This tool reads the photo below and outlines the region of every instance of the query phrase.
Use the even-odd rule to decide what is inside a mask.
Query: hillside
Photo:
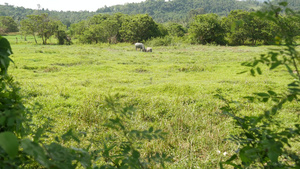
[[[123,5],[119,5],[108,7],[101,8],[96,11],[99,13],[109,13],[107,14],[116,13],[132,14],[147,13],[153,17],[156,21],[161,23],[169,21],[181,22],[185,22],[191,17],[198,14],[209,13],[215,13],[219,15],[227,15],[230,11],[238,9],[247,10],[255,10],[259,9],[264,6],[264,0],[167,0],[169,1],[161,0],[147,0],[140,3],[130,3]],[[300,10],[300,0],[273,0],[273,3],[276,4],[281,1],[287,1],[290,8],[296,11]]]
[[[230,11],[238,9],[249,10],[255,10],[261,8],[263,5],[262,0],[245,0],[241,1],[235,0],[167,0],[169,1],[161,0],[147,0],[140,3],[128,3],[124,5],[118,5],[107,7],[99,8],[96,12],[82,11],[77,12],[67,11],[51,11],[43,8],[40,10],[27,9],[23,7],[16,7],[8,4],[6,5],[0,5],[0,16],[10,16],[18,22],[23,19],[28,15],[44,13],[48,13],[50,17],[55,18],[61,20],[64,24],[68,26],[73,23],[76,23],[87,18],[99,13],[106,14],[120,13],[127,14],[143,14],[147,13],[157,22],[163,23],[170,21],[181,23],[187,23],[189,19],[195,15],[206,13],[215,13],[219,15],[227,15]],[[300,0],[285,0],[290,4],[289,6],[294,10],[300,10]],[[276,3],[282,0],[272,0]]]
[[[35,10],[22,7],[17,7],[7,4],[9,5],[0,5],[0,16],[9,16],[13,17],[14,20],[18,22],[24,19],[28,15],[35,15],[43,13],[48,13],[49,17],[50,15],[51,17],[62,21],[65,25],[70,26],[70,24],[80,22],[78,21],[84,20],[96,14],[96,12],[82,11],[77,12],[71,11],[51,11],[47,9],[42,8],[41,10]]]
[[[118,12],[126,14],[134,14],[147,13],[154,18],[157,22],[162,22],[160,23],[166,22],[171,20],[177,22],[185,20],[192,16],[196,14],[211,13],[215,13],[219,15],[227,15],[231,10],[240,9],[248,10],[253,9],[257,9],[262,3],[257,1],[249,0],[245,1],[227,0],[174,0],[170,1],[160,0],[147,0],[140,3],[130,3],[123,5],[119,5],[108,7],[101,8],[96,11],[99,13],[118,13]]]

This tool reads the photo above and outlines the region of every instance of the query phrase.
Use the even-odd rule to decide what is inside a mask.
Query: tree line
[[[170,1],[160,0],[147,0],[140,3],[128,3],[124,5],[117,5],[109,7],[104,7],[97,10],[98,13],[116,13],[120,12],[126,14],[136,14],[147,13],[151,16],[158,22],[162,23],[170,21],[179,22],[186,22],[190,19],[193,14],[214,13],[221,15],[227,15],[230,11],[238,9],[248,10],[252,9],[256,9],[263,4],[258,1],[248,0],[244,1],[228,0],[174,0]]]
[[[263,8],[268,7],[263,2],[265,0],[245,0],[241,1],[235,0],[171,0],[167,1],[163,0],[146,0],[140,3],[128,3],[124,5],[117,5],[109,7],[105,7],[101,8],[96,11],[97,13],[110,14],[121,12],[120,13],[135,15],[133,14],[142,14],[147,13],[152,16],[155,21],[162,23],[171,21],[179,23],[186,23],[194,16],[198,14],[213,13],[222,16],[227,16],[231,11],[240,9],[243,10],[252,11]],[[288,7],[295,11],[300,11],[300,1],[296,0],[284,0],[288,2]],[[274,4],[278,4],[278,2],[283,0],[270,0]]]
[[[13,18],[17,24],[19,24],[21,20],[26,19],[28,15],[39,15],[45,13],[46,13],[52,18],[59,20],[64,24],[68,26],[73,23],[77,23],[78,22],[94,15],[98,13],[95,12],[83,11],[74,12],[76,11],[53,11],[49,10],[46,8],[42,8],[38,10],[30,9],[22,7],[16,7],[12,5],[7,4],[5,5],[0,5],[0,16],[9,16]]]
[[[10,16],[19,24],[20,21],[26,18],[27,15],[36,15],[46,13],[51,17],[59,20],[68,27],[73,23],[77,23],[88,18],[98,14],[110,14],[121,13],[130,15],[143,14],[148,14],[157,22],[162,23],[169,22],[173,22],[180,23],[185,25],[196,15],[208,13],[215,13],[221,16],[227,16],[230,12],[230,11],[239,9],[244,10],[250,11],[265,7],[263,0],[247,0],[243,1],[231,0],[174,0],[170,1],[160,0],[148,0],[138,3],[129,3],[122,5],[116,5],[108,7],[107,6],[100,8],[95,12],[83,11],[76,12],[72,11],[51,11],[46,8],[48,7],[43,7],[38,10],[28,9],[21,7],[17,7],[8,4],[4,5],[0,5],[0,16]],[[289,3],[289,7],[295,11],[300,11],[300,1],[296,0],[285,0]],[[273,0],[271,1],[277,4],[279,0]]]
[[[155,22],[153,18],[147,14],[128,15],[119,13],[110,15],[106,14],[99,14],[77,23],[71,24],[69,28],[59,20],[49,17],[47,13],[36,15],[29,15],[20,22],[20,31],[26,39],[26,35],[32,35],[37,43],[36,36],[41,37],[43,44],[47,44],[47,40],[52,36],[56,36],[59,44],[71,43],[68,38],[78,39],[80,43],[112,43],[127,42],[131,43],[151,41],[155,40],[162,41],[168,38],[168,43],[163,43],[163,45],[170,45],[175,40],[180,39],[186,43],[197,44],[237,45],[274,44],[276,36],[275,35],[278,30],[277,26],[266,20],[262,20],[253,12],[242,10],[233,10],[226,16],[220,16],[216,14],[203,14],[194,16],[187,26],[174,22],[170,22],[163,24]],[[288,25],[289,31],[294,36],[300,35],[300,22],[287,16],[279,14],[279,18],[282,24]],[[11,17],[0,17],[0,24],[4,24],[5,30],[18,31],[17,25]]]
[[[192,43],[205,44],[209,43],[223,45],[252,45],[263,44],[267,45],[275,43],[276,34],[280,28],[276,25],[275,25],[270,21],[261,19],[257,14],[257,12],[251,12],[240,10],[234,10],[226,17],[221,18],[215,14],[210,14],[200,15],[196,16],[194,20],[191,24],[189,30],[191,41]],[[283,24],[288,26],[290,34],[295,37],[300,35],[299,27],[300,29],[300,22],[289,16],[285,15],[279,15],[278,20]]]

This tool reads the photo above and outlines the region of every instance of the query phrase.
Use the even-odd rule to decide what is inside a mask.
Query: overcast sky
[[[25,8],[38,9],[38,4],[39,4],[41,8],[52,10],[61,11],[61,10],[66,11],[78,11],[82,10],[82,11],[86,10],[91,11],[95,11],[99,8],[106,6],[110,6],[115,5],[128,3],[146,1],[144,0],[0,0],[0,4],[3,5],[7,3],[10,5],[18,6],[19,7],[23,6]]]

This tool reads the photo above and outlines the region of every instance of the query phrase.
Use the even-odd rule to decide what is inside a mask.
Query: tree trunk
[[[37,41],[35,35],[36,34],[33,34],[34,38],[34,39],[37,45]]]
[[[41,37],[43,42],[43,45],[45,45],[45,42],[43,34]]]

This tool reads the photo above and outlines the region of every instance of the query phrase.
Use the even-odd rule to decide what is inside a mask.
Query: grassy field
[[[129,44],[107,45],[109,44],[83,45],[75,44],[70,46],[48,45],[36,45],[31,41],[24,43],[19,36],[16,43],[16,36],[8,36],[14,53],[11,58],[14,62],[9,69],[9,73],[20,84],[26,105],[33,114],[33,123],[40,126],[48,122],[51,124],[50,129],[58,134],[62,134],[72,128],[78,132],[88,133],[79,146],[83,147],[92,142],[92,148],[97,148],[99,141],[104,139],[109,133],[103,129],[102,125],[110,118],[111,114],[102,109],[105,96],[117,94],[122,105],[131,104],[135,106],[136,111],[129,125],[137,129],[148,129],[151,125],[156,129],[161,129],[169,134],[163,141],[154,141],[145,143],[143,149],[144,153],[155,150],[160,152],[164,152],[174,157],[174,163],[167,164],[169,168],[217,168],[219,160],[228,158],[237,148],[235,144],[223,140],[235,132],[231,118],[221,114],[220,108],[224,103],[213,95],[220,93],[229,99],[240,101],[245,104],[239,109],[241,113],[249,115],[260,113],[272,103],[260,104],[247,103],[243,97],[251,95],[256,92],[261,92],[271,89],[278,92],[283,91],[291,80],[282,67],[272,71],[262,67],[263,75],[252,77],[250,73],[238,74],[248,68],[240,66],[242,63],[269,51],[272,46],[251,47],[247,46],[234,47],[222,46],[183,45],[164,47],[153,47],[153,53],[145,53],[136,51],[133,45]],[[295,103],[286,106],[281,115],[286,126],[291,126],[295,123],[299,123],[300,108],[299,104]],[[49,141],[55,139],[50,136]],[[295,149],[300,146],[296,145]]]

